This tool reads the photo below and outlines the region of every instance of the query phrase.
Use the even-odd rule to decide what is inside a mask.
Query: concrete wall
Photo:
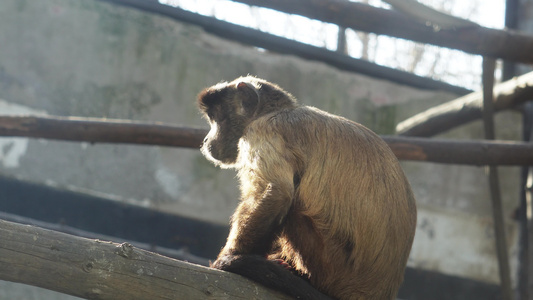
[[[381,134],[392,134],[396,123],[424,109],[455,98],[452,94],[419,90],[338,70],[321,63],[303,60],[296,57],[268,53],[255,48],[224,40],[205,33],[199,28],[135,10],[97,1],[55,0],[0,0],[0,114],[34,113],[147,120],[206,127],[195,108],[195,96],[204,87],[242,75],[252,74],[280,84],[303,102],[362,123]],[[239,199],[234,171],[215,169],[196,150],[155,147],[58,142],[36,139],[14,138],[0,138],[0,174],[87,192],[107,195],[110,199],[129,202],[195,218],[226,224]],[[487,180],[483,168],[406,162],[404,167],[416,194],[419,210],[418,230],[409,264],[413,266],[490,282],[498,282]],[[511,253],[515,256],[516,228],[510,216],[518,201],[518,168],[502,168],[502,187]],[[518,117],[512,113],[503,113],[497,117],[498,137],[502,139],[519,139]],[[482,135],[480,122],[446,133],[445,137],[480,139]]]

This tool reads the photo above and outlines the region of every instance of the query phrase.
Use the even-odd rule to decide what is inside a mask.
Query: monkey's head
[[[198,105],[200,110],[209,123],[211,128],[204,140],[201,150],[205,157],[224,168],[233,167],[237,161],[239,150],[239,141],[249,124],[258,118],[285,109],[293,108],[297,105],[294,97],[276,85],[258,78],[248,76],[238,78],[231,82],[223,82],[203,90],[198,96]]]

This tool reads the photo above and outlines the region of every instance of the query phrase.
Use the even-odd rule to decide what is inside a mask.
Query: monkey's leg
[[[258,282],[267,287],[287,294],[297,299],[320,300],[331,300],[333,299],[321,293],[306,280],[294,274],[281,265],[258,255],[226,255],[217,259],[218,264],[217,268],[244,276]]]
[[[272,250],[274,241],[284,223],[284,219],[291,204],[291,194],[283,191],[282,185],[269,183],[260,188],[260,197],[245,200],[241,202],[233,217],[230,233],[227,243],[212,266],[212,267],[241,275],[273,289],[280,291],[299,299],[322,300],[331,299],[318,291],[306,280],[294,274],[278,263],[268,260],[265,256]]]

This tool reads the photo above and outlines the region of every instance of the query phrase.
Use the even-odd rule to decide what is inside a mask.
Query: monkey
[[[414,196],[409,183],[396,157],[386,143],[375,133],[361,124],[316,108],[299,104],[295,97],[274,83],[250,75],[227,82],[222,82],[201,91],[196,99],[199,109],[211,127],[201,146],[201,153],[218,167],[235,169],[240,182],[241,199],[230,220],[230,231],[225,244],[211,267],[239,274],[297,299],[342,299],[375,300],[394,299],[403,280],[404,272],[414,237],[417,215]]]

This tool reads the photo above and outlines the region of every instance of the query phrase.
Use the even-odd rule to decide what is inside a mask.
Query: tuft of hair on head
[[[225,89],[221,88],[217,88],[217,86],[213,86],[215,87],[210,87],[205,89],[198,94],[197,99],[197,103],[199,108],[204,111],[209,107],[215,104],[225,95],[226,91]]]

